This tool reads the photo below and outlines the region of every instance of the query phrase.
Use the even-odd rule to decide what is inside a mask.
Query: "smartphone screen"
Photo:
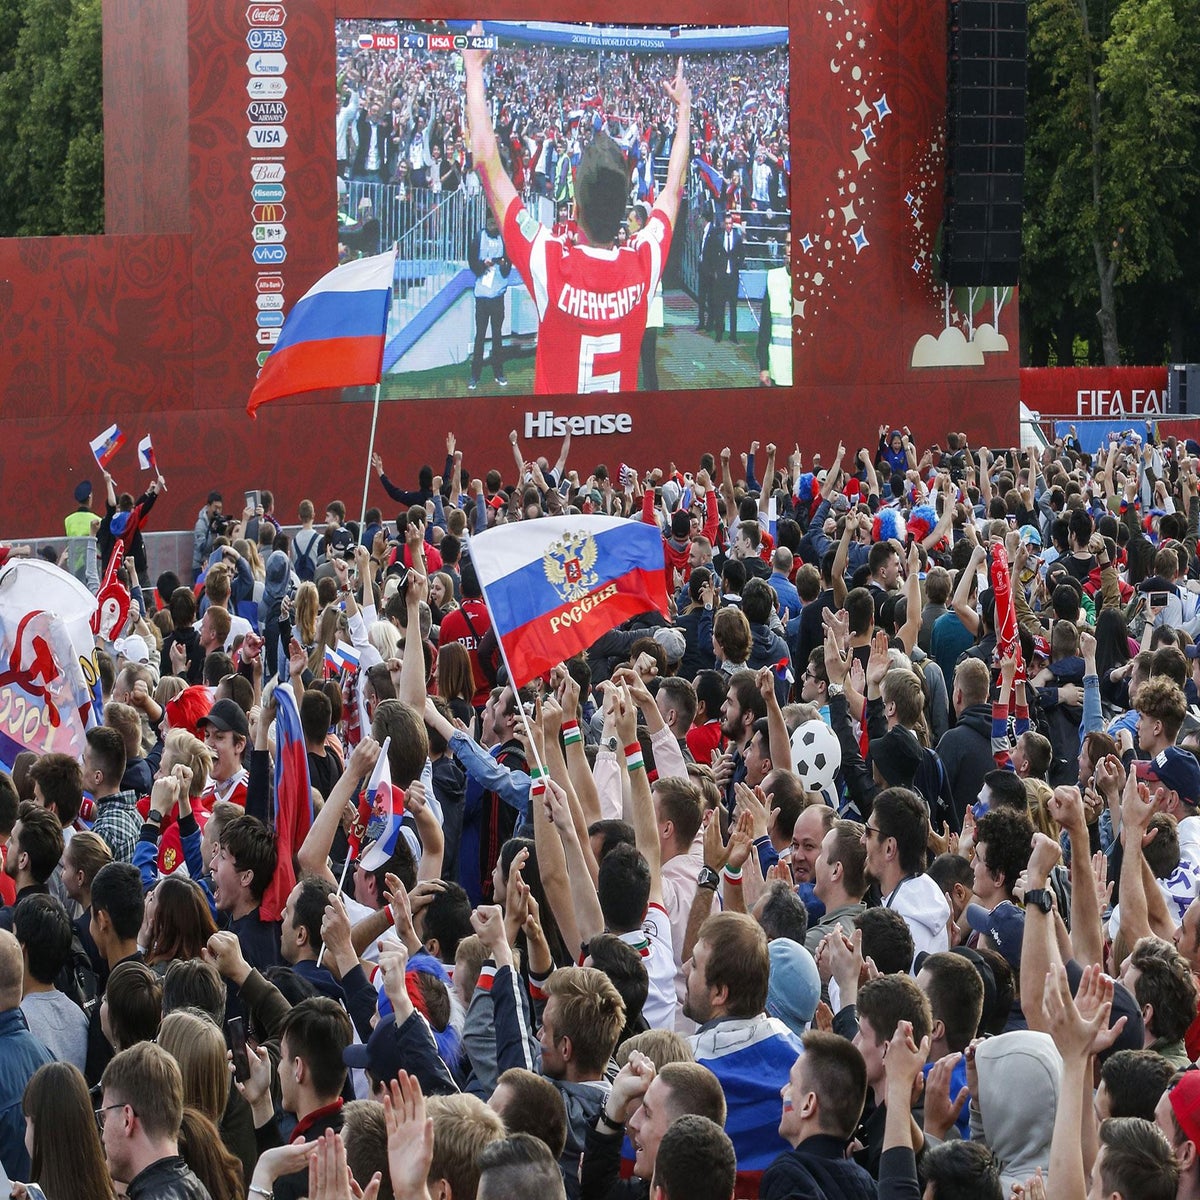
[[[244,1083],[250,1079],[250,1069],[243,1018],[236,1017],[229,1019],[226,1023],[227,1038],[232,1054],[235,1079]]]

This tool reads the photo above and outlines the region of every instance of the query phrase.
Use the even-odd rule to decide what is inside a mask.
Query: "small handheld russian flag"
[[[142,470],[153,469],[157,471],[157,466],[151,437],[148,433],[138,444],[138,455],[139,465]]]
[[[778,661],[773,667],[774,672],[778,678],[789,684],[794,684],[794,677],[789,660],[786,657]]]
[[[354,672],[358,670],[360,661],[358,652],[352,644],[340,640],[337,645],[335,653],[341,661],[340,665],[345,667]]]
[[[339,673],[344,665],[344,659],[333,646],[326,646],[324,653],[324,663],[332,673]]]
[[[404,813],[404,792],[392,785],[388,755],[391,738],[386,738],[367,788],[367,799],[371,814],[368,821],[364,840],[372,843],[360,859],[360,864],[365,871],[376,871],[390,859],[395,850]]]
[[[90,448],[99,466],[103,471],[125,443],[125,435],[115,423],[89,442]]]

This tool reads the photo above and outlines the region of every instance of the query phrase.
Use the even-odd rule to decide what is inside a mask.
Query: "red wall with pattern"
[[[320,504],[338,494],[357,515],[371,406],[324,394],[268,405],[252,423],[243,410],[256,372],[256,315],[247,112],[248,0],[188,1],[124,0],[104,0],[107,237],[0,241],[0,420],[7,450],[0,462],[0,536],[57,534],[79,478],[99,479],[86,442],[115,420],[131,441],[113,465],[119,485],[134,489],[148,477],[137,472],[133,444],[149,431],[170,487],[154,515],[155,528],[188,527],[210,486],[237,497],[243,488],[271,487],[286,519],[305,494]],[[582,473],[601,460],[649,466],[668,454],[682,465],[728,441],[738,452],[753,437],[831,455],[838,437],[872,445],[878,423],[907,423],[923,445],[957,427],[994,446],[1017,437],[1017,308],[1010,296],[999,314],[1000,341],[983,330],[969,346],[961,333],[946,334],[942,294],[929,269],[941,208],[946,20],[941,6],[900,5],[894,0],[762,0],[752,19],[791,29],[793,254],[797,298],[795,387],[607,397],[518,398],[391,402],[381,409],[379,445],[394,479],[406,480],[425,460],[440,468],[444,432],[454,429],[473,473],[509,462],[507,435],[531,411],[551,408],[558,416],[624,410],[633,415],[632,434],[576,439],[572,458]],[[286,261],[280,268],[288,307],[334,262],[334,16],[474,18],[482,6],[449,0],[432,10],[367,0],[284,0],[286,43]],[[518,5],[483,5],[495,17],[587,21],[596,8],[579,0],[524,0]],[[743,13],[711,0],[688,0],[661,14],[663,20],[721,24]],[[992,296],[975,297],[974,327],[992,321]],[[953,329],[966,329],[965,294],[951,312]],[[528,449],[555,455],[556,443],[535,440]],[[921,336],[919,354],[941,365],[911,366]],[[376,483],[370,502],[387,503]]]

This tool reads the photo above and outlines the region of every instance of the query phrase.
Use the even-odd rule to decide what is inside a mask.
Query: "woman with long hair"
[[[256,544],[247,539],[241,538],[234,542],[233,547],[246,561],[250,569],[252,577],[257,583],[261,583],[265,577],[265,569]]]
[[[437,670],[437,695],[447,701],[453,717],[460,720],[469,727],[474,717],[472,702],[475,686],[469,651],[458,641],[450,641],[439,647]]]
[[[311,652],[317,642],[319,598],[315,583],[307,581],[301,583],[297,591],[293,611],[293,616],[295,635],[304,649]]]
[[[446,571],[440,571],[433,574],[429,580],[429,603],[432,614],[433,624],[439,627],[445,614],[458,607],[454,594],[453,578]]]
[[[229,1100],[229,1072],[225,1036],[208,1015],[186,1009],[178,1009],[164,1017],[159,1028],[158,1044],[176,1059],[182,1075],[184,1104],[200,1111],[216,1124],[220,1122]]]
[[[1123,708],[1128,708],[1128,665],[1135,652],[1130,645],[1129,632],[1124,612],[1118,608],[1104,607],[1097,616],[1095,633],[1096,641],[1096,663],[1102,702]]]
[[[323,677],[324,669],[324,655],[326,648],[335,648],[339,640],[349,640],[349,627],[343,612],[334,605],[329,605],[322,611],[317,623],[315,645],[309,657],[309,669],[319,678]]]
[[[13,1195],[37,1196],[33,1184],[49,1200],[112,1200],[114,1194],[86,1080],[81,1072],[70,1063],[52,1062],[41,1067],[30,1079],[23,1094],[22,1109],[25,1119],[25,1145],[30,1156],[32,1184],[28,1189],[16,1184]]]
[[[146,939],[145,962],[160,974],[164,974],[170,962],[200,957],[216,927],[203,891],[195,881],[173,875],[162,879],[147,897],[146,910],[148,925]]]
[[[188,1166],[206,1188],[212,1200],[242,1200],[246,1193],[242,1164],[223,1143],[216,1125],[198,1109],[185,1105],[178,1143],[179,1152]]]

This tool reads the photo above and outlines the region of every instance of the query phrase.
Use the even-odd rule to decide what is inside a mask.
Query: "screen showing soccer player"
[[[338,257],[342,261],[398,246],[385,361],[384,398],[517,394],[542,395],[792,384],[787,28],[780,27],[671,27],[509,22],[424,22],[344,19],[337,22],[339,104],[337,112]]]

